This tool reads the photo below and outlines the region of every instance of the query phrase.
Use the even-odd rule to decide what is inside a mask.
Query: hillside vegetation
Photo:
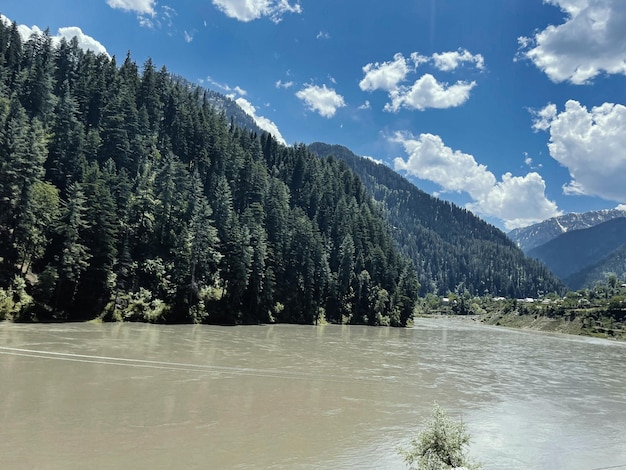
[[[609,269],[620,275],[626,271],[626,265],[622,265],[620,270],[618,251],[626,242],[626,217],[619,217],[585,229],[569,231],[544,244],[529,251],[528,255],[542,261],[557,275],[566,280],[569,287],[575,290],[591,282],[585,280],[592,271],[588,271],[599,263],[604,266],[599,269]],[[596,270],[597,277],[593,281],[602,280],[605,274]],[[611,261],[615,255],[615,262]],[[588,274],[580,273],[583,271]]]
[[[357,156],[345,147],[320,143],[309,144],[309,149],[323,157],[331,155],[343,161],[358,174],[369,192],[382,208],[385,218],[393,228],[392,235],[403,253],[411,258],[416,267],[423,295],[430,293],[445,295],[449,292],[462,293],[467,290],[472,295],[489,295],[515,298],[536,297],[546,292],[564,292],[564,286],[544,265],[527,257],[502,231],[480,219],[470,212],[455,205],[435,198],[420,190],[403,177],[388,167]]]
[[[397,250],[378,209],[355,174],[340,160],[316,158],[304,145],[281,147],[270,135],[239,128],[213,106],[215,96],[174,77],[148,60],[140,70],[129,54],[119,66],[115,57],[83,51],[75,40],[54,46],[48,33],[34,35],[23,44],[15,23],[9,27],[0,22],[0,318],[75,320],[94,318],[181,322],[255,323],[276,321],[310,323],[321,321],[405,325],[412,316],[418,285],[413,264]]]

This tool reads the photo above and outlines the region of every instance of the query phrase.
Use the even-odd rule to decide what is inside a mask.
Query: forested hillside
[[[435,198],[420,190],[392,169],[356,155],[343,146],[314,143],[309,146],[310,150],[323,157],[331,155],[342,160],[357,173],[375,200],[380,202],[389,224],[393,226],[392,234],[403,252],[412,259],[416,266],[422,294],[433,293],[444,295],[449,291],[462,293],[467,290],[474,295],[489,294],[516,298],[525,297],[535,297],[540,293],[563,290],[563,284],[542,264],[525,256],[507,237],[503,232],[483,221],[470,212],[455,205]]]
[[[585,229],[569,231],[544,244],[529,251],[529,255],[542,261],[551,268],[553,272],[565,279],[595,265],[603,260],[609,262],[612,254],[626,243],[626,217],[619,217]],[[619,269],[617,265],[615,273],[621,274],[626,268]],[[604,280],[604,275],[600,274],[596,280]],[[575,283],[571,288],[577,287],[579,283]]]
[[[378,209],[355,174],[341,160],[316,158],[303,144],[289,148],[279,145],[270,135],[239,129],[213,107],[206,91],[179,80],[148,60],[140,69],[128,55],[119,66],[115,58],[82,51],[75,40],[54,46],[47,32],[22,43],[15,24],[6,26],[0,22],[0,316],[40,319],[83,319],[96,317],[177,322],[199,321],[233,323],[274,321],[312,323],[324,318],[335,322],[404,325],[411,316],[418,289],[414,266],[397,250]]]

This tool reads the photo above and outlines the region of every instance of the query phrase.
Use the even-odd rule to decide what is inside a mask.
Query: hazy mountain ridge
[[[626,217],[626,209],[615,209],[593,211],[582,213],[570,213],[557,217],[551,218],[533,225],[526,227],[515,229],[508,233],[509,238],[526,253],[533,249],[545,244],[563,234],[573,230],[579,230],[589,228],[610,220],[620,217]]]
[[[613,259],[613,254],[621,250],[626,242],[626,217],[619,217],[596,225],[589,228],[567,232],[542,245],[529,250],[529,255],[542,261],[558,276],[569,281],[568,285],[572,288],[577,288],[584,284],[603,278],[604,269],[610,266],[618,268]],[[592,271],[596,273],[593,277]]]
[[[471,293],[481,295],[486,293],[514,297],[534,297],[540,293],[563,290],[563,286],[543,264],[527,257],[503,232],[479,218],[472,213],[451,203],[435,198],[421,190],[391,168],[356,155],[344,146],[316,142],[309,145],[309,149],[321,157],[332,156],[345,162],[360,178],[368,191],[381,206],[392,231],[393,236],[403,253],[411,258],[416,266],[421,287],[421,294],[432,293],[444,295],[449,291],[468,289]]]
[[[616,274],[620,280],[626,278],[626,243],[597,263],[582,270],[572,275],[565,279],[566,284],[573,290],[577,290],[585,287],[590,288],[599,281],[604,281],[609,274]]]

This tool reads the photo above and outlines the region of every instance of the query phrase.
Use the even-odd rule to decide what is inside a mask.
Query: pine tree
[[[71,306],[82,275],[88,267],[92,256],[84,241],[85,233],[89,226],[86,219],[86,199],[82,187],[79,183],[73,183],[69,186],[67,200],[61,202],[61,213],[57,227],[57,232],[60,242],[60,248],[56,258],[59,276],[56,291],[56,297],[55,308],[64,310]]]

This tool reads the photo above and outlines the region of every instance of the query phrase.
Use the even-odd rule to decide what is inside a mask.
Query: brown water
[[[200,468],[272,469],[405,469],[396,451],[418,427],[437,401],[454,417],[464,419],[473,438],[472,453],[488,469],[594,469],[626,465],[626,343],[513,331],[452,320],[419,320],[413,329],[325,326],[321,327],[280,325],[252,327],[167,326],[136,324],[75,324],[31,325],[0,323],[0,469]]]

